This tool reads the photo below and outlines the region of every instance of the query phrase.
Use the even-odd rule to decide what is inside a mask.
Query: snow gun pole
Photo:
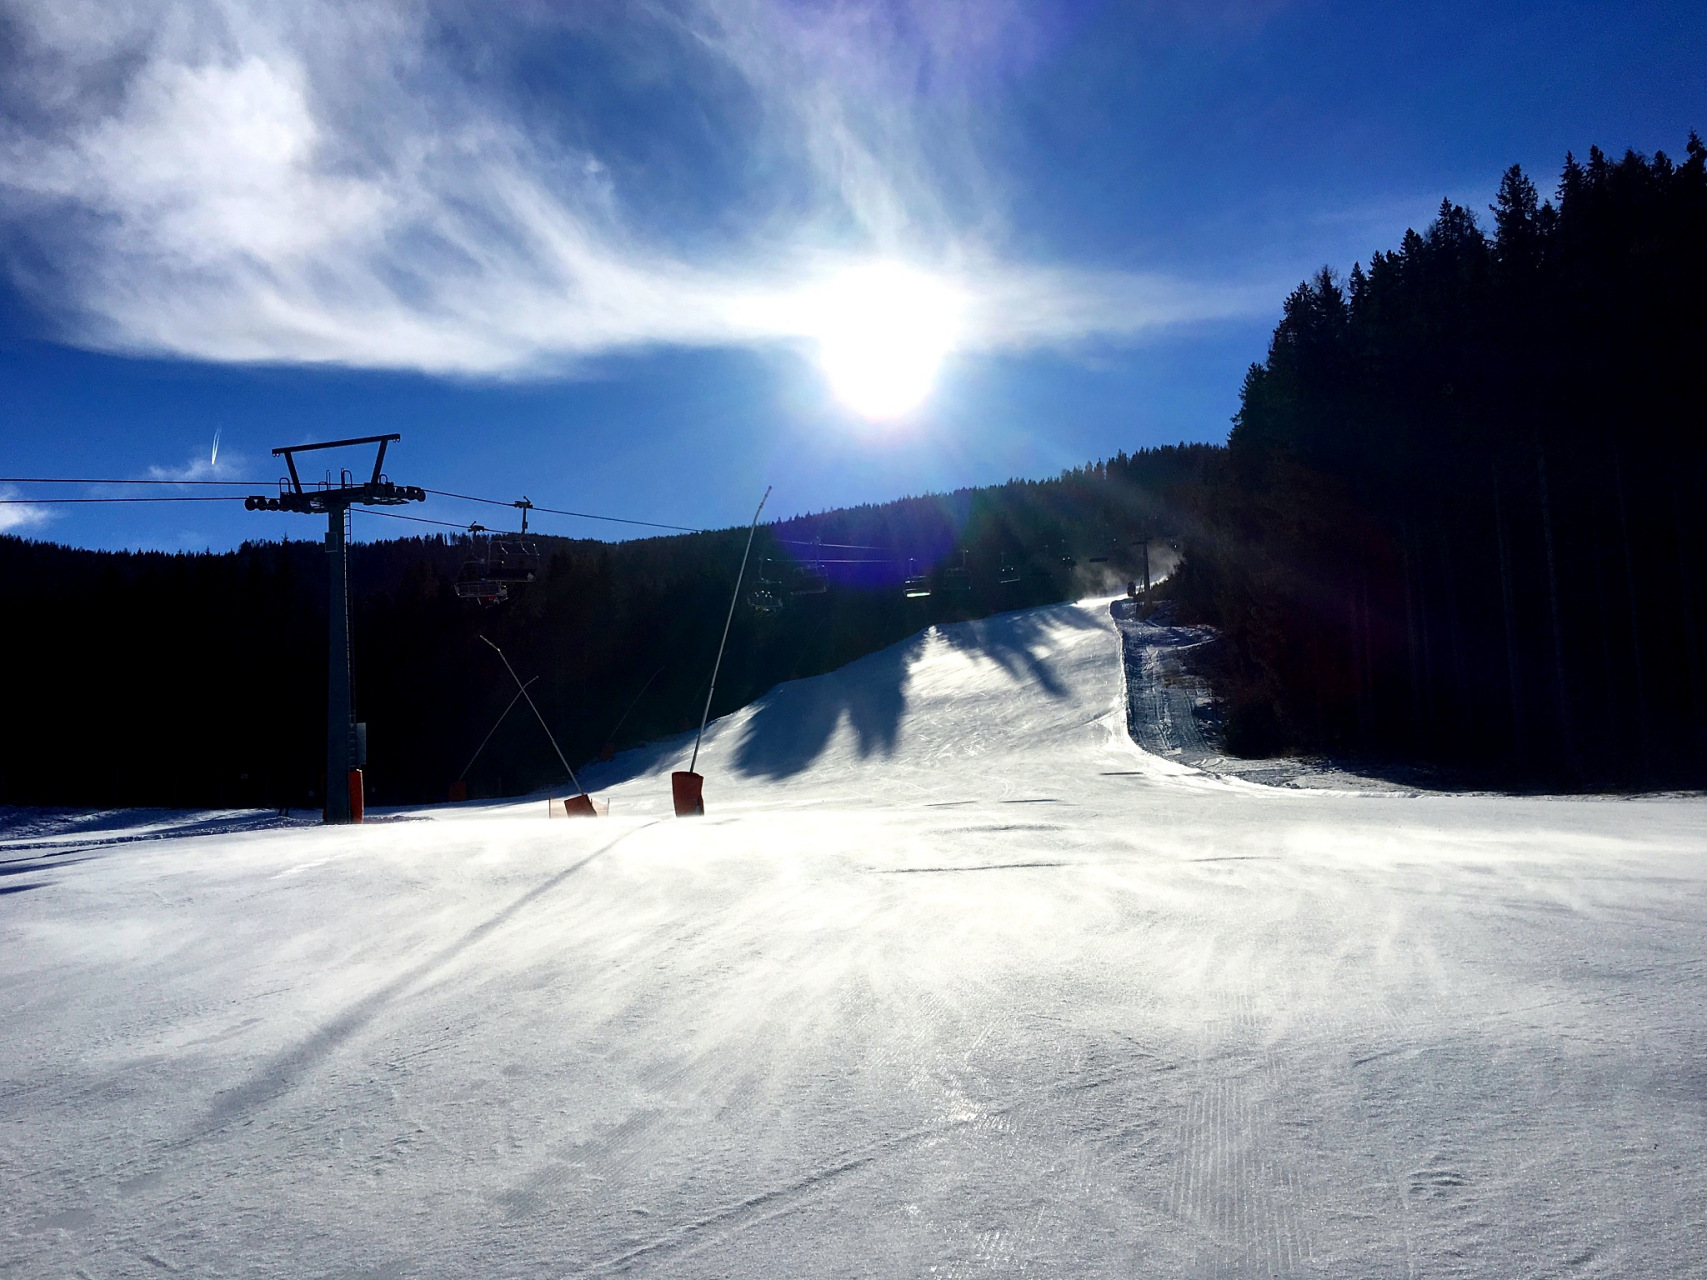
[[[519,690],[511,699],[459,776],[456,782],[461,782],[472,768],[479,756],[508,715],[515,703],[521,699],[523,691]],[[533,677],[527,683],[534,683],[538,677]]]
[[[496,652],[518,686],[519,692],[527,701],[550,741],[578,794],[584,794],[572,768],[568,763],[543,717],[527,691],[527,686],[522,683],[500,648],[482,634],[479,638]]]
[[[607,739],[607,743],[614,743],[617,734],[659,674],[667,668],[667,664],[655,670],[618,721]]]
[[[689,771],[694,773],[697,763],[697,755],[708,719],[717,678],[732,622],[733,615],[739,599],[741,585],[759,517],[771,491],[768,485],[749,527],[749,534],[732,596],[709,687],[701,724],[697,735]]]

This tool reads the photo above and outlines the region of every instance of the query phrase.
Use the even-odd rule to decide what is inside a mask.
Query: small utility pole
[[[290,476],[280,481],[278,497],[255,495],[245,499],[246,509],[327,515],[326,550],[329,557],[329,632],[324,821],[328,824],[347,824],[361,819],[362,782],[357,763],[356,727],[352,718],[347,523],[352,505],[393,506],[426,499],[420,487],[395,485],[383,476],[382,468],[388,444],[401,438],[394,434],[276,448],[272,455],[283,457]],[[299,476],[294,454],[369,444],[378,446],[370,479],[356,483],[347,469],[340,472],[339,479],[305,488]]]

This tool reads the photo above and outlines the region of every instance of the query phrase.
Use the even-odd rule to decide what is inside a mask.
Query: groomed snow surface
[[[696,822],[669,817],[668,774],[686,752],[680,741],[620,757],[591,777],[609,818],[547,821],[544,800],[429,810],[342,830],[228,814],[9,821],[0,868],[0,1275],[35,1276],[1044,1276],[1678,1276],[1707,1274],[1706,803],[1696,798],[1546,799],[1263,786],[1133,744],[1116,625],[1104,600],[937,629],[824,677],[790,684],[714,726],[701,757],[710,815]]]

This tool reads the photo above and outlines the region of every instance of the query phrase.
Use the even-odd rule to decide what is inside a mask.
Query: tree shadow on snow
[[[927,640],[921,635],[860,659],[827,675],[782,684],[756,703],[735,747],[734,764],[742,775],[775,779],[796,775],[811,766],[822,754],[845,717],[852,731],[860,758],[894,751],[907,702],[906,689],[910,667]]]
[[[1035,684],[1053,699],[1065,699],[1069,692],[1046,660],[1063,628],[1075,631],[1103,629],[1100,621],[1068,606],[1045,610],[1029,610],[973,621],[939,626],[823,676],[781,685],[756,704],[734,751],[736,770],[747,776],[778,779],[804,772],[822,756],[845,717],[859,758],[894,754],[908,700],[908,688],[914,664],[936,643],[995,663],[1018,685]]]
[[[1055,644],[1056,633],[1063,631],[1104,631],[1101,621],[1074,606],[1063,606],[1044,610],[1028,610],[960,624],[938,630],[939,639],[955,649],[987,658],[997,664],[1018,684],[1034,683],[1055,700],[1067,698],[1068,691],[1045,660]]]

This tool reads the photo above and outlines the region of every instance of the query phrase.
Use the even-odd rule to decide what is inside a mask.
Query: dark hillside
[[[0,536],[0,576],[10,600],[4,640],[9,732],[0,736],[0,802],[33,804],[310,805],[322,785],[327,569],[319,542],[253,543],[227,555],[105,554]],[[514,691],[482,633],[506,649],[574,762],[594,756],[622,722],[619,746],[696,725],[746,529],[612,543],[541,538],[543,577],[489,609],[457,598],[452,587],[464,554],[458,540],[433,537],[357,544],[352,551],[356,715],[369,724],[369,796],[378,804],[442,799]],[[1219,450],[1181,445],[1123,456],[1057,477],[804,516],[760,528],[713,714],[739,707],[779,681],[824,672],[933,623],[1048,602],[1140,572],[1139,536],[1182,537],[1184,497]],[[515,794],[559,780],[554,755],[524,707],[512,712],[468,776],[471,795]],[[931,595],[907,600],[901,586],[910,573],[927,577]]]

